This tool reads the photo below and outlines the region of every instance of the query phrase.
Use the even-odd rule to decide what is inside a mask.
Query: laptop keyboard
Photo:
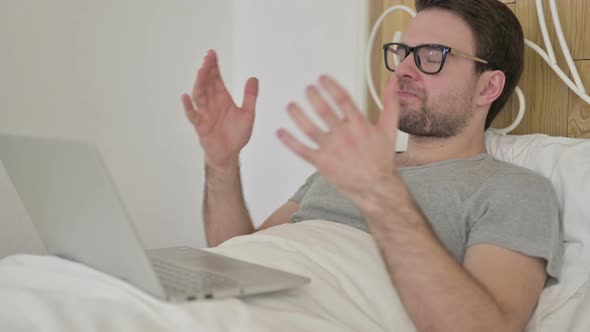
[[[204,270],[186,268],[185,266],[178,265],[161,258],[152,256],[150,259],[154,268],[164,287],[167,291],[171,291],[183,293],[195,294],[200,293],[205,291],[210,292],[216,289],[236,288],[240,285],[238,281],[222,275]]]

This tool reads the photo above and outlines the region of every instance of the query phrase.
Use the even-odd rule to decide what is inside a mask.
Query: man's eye
[[[393,52],[396,55],[400,56],[404,56],[405,54],[405,50],[402,48],[396,48],[398,49],[394,49]]]
[[[435,49],[430,49],[432,50],[427,50],[425,53],[425,60],[430,63],[441,63],[441,56],[440,51]]]

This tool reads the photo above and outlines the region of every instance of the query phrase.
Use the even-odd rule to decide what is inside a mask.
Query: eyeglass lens
[[[416,64],[423,71],[427,73],[435,73],[440,71],[443,60],[443,51],[441,48],[429,46],[420,46],[413,51],[417,53],[418,60]],[[387,52],[387,62],[389,69],[396,70],[399,65],[408,55],[408,49],[401,45],[389,45]]]

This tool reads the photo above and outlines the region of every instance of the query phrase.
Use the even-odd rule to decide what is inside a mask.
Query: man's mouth
[[[398,92],[398,96],[401,98],[418,98],[415,94],[410,92],[406,90],[401,90]]]

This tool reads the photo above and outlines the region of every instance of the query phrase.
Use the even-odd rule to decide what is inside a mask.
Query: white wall
[[[313,115],[304,97],[304,89],[308,85],[316,82],[320,74],[328,74],[336,78],[348,89],[360,105],[365,105],[363,66],[363,59],[367,32],[366,25],[366,1],[352,0],[308,0],[286,1],[256,0],[234,0],[234,13],[233,94],[241,99],[244,83],[249,76],[257,76],[260,80],[260,93],[253,137],[242,156],[242,171],[246,198],[255,224],[260,224],[273,211],[285,202],[299,187],[314,169],[285,148],[274,134],[279,127],[286,127],[303,139],[284,110],[289,101],[298,101],[307,106],[308,114]]]
[[[205,245],[201,222],[202,174],[202,154],[193,130],[185,119],[180,100],[180,93],[190,90],[196,71],[207,49],[216,48],[225,56],[220,61],[225,78],[231,83],[232,25],[232,2],[228,0],[179,0],[175,1],[137,0],[70,1],[66,0],[0,1],[0,132],[93,140],[98,143],[126,205],[146,246],[155,247],[180,244]],[[0,168],[0,256],[18,251],[38,252],[43,250],[5,173]]]
[[[305,103],[303,89],[321,74],[330,74],[342,82],[351,92],[360,105],[365,104],[362,62],[366,32],[365,15],[366,1],[354,0],[233,0],[182,0],[162,2],[157,0],[54,1],[0,1],[0,132],[93,140],[97,142],[128,210],[146,247],[186,244],[200,247],[205,245],[201,220],[202,178],[202,153],[192,129],[185,119],[179,99],[181,93],[190,90],[195,73],[207,49],[212,48],[219,52],[222,75],[240,104],[245,78],[257,75],[262,82],[253,138],[242,157],[246,197],[256,224],[260,224],[266,216],[289,198],[313,169],[291,153],[274,136],[280,126],[295,130],[284,110],[287,103],[293,100]],[[0,166],[0,256],[16,252],[42,252],[42,247],[14,190]]]

